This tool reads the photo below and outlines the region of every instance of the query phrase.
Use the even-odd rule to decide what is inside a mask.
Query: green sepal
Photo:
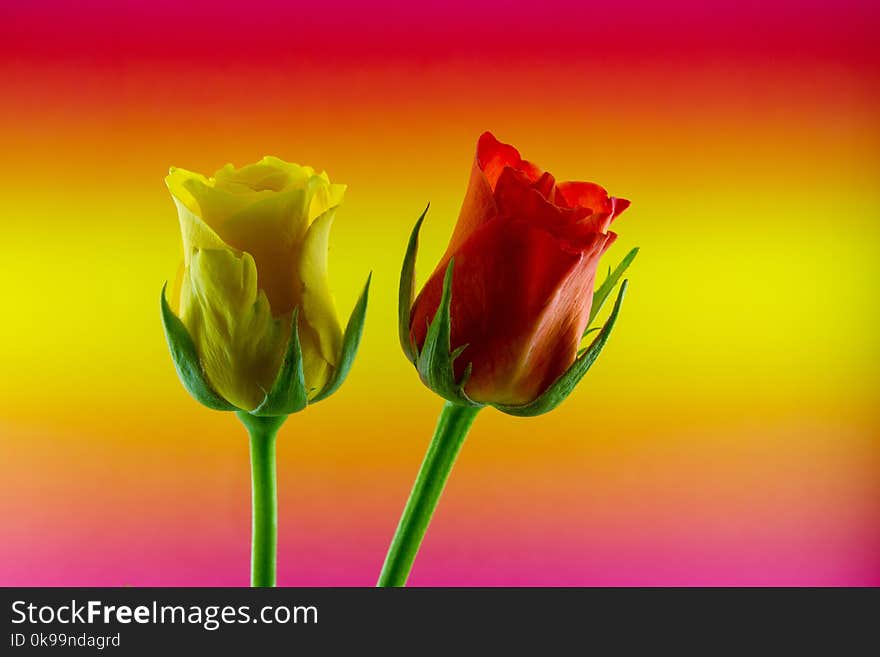
[[[400,344],[407,358],[415,364],[418,358],[418,349],[411,337],[410,326],[412,306],[414,302],[415,270],[415,264],[418,247],[418,240],[420,229],[430,205],[429,203],[416,223],[411,233],[401,271],[399,286],[398,305],[398,323]]]
[[[534,416],[546,413],[557,407],[563,400],[567,398],[598,357],[608,339],[617,319],[627,287],[629,281],[623,280],[613,308],[603,328],[587,349],[580,353],[572,365],[543,393],[530,403],[518,406],[492,405],[497,409],[510,415],[519,416]]]
[[[298,308],[294,308],[291,314],[291,330],[286,352],[278,373],[271,389],[265,396],[259,406],[249,412],[253,415],[263,417],[285,416],[299,411],[306,407],[308,402],[304,376],[301,346],[298,335]]]
[[[450,316],[451,294],[454,259],[450,259],[444,276],[442,294],[439,306],[428,328],[424,343],[417,359],[416,365],[421,379],[428,388],[449,401],[467,406],[480,407],[484,405],[469,399],[463,388],[471,373],[471,363],[467,366],[459,382],[455,380],[453,363],[465,350],[467,345],[462,345],[452,352],[450,342]]]
[[[635,258],[639,251],[638,246],[629,251],[623,259],[613,271],[609,267],[608,274],[601,286],[594,291],[592,302],[591,309],[587,325],[585,329],[584,336],[591,331],[590,326],[620,278],[625,272]]]
[[[334,369],[330,379],[320,393],[309,402],[316,403],[335,393],[345,380],[352,366],[358,350],[363,331],[367,306],[372,273],[368,277],[363,290],[350,316],[344,333],[342,348],[338,363]]]
[[[166,339],[179,378],[185,388],[196,401],[213,410],[228,411],[238,410],[212,389],[207,380],[202,369],[197,351],[192,339],[186,327],[170,308],[166,298],[167,283],[162,287],[161,298],[161,315]]]

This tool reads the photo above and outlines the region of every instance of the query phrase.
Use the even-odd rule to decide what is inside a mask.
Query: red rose
[[[474,402],[521,406],[534,400],[574,363],[589,317],[598,260],[617,237],[607,227],[630,204],[626,200],[609,197],[602,187],[588,182],[556,182],[552,175],[520,157],[516,148],[499,142],[488,131],[480,137],[471,177],[460,215],[446,252],[415,301],[411,311],[410,335],[420,350],[424,343],[428,326],[440,304],[444,276],[449,260],[454,258],[451,301],[451,348],[467,345],[455,362],[455,378],[462,377],[469,362],[472,368],[463,390]]]

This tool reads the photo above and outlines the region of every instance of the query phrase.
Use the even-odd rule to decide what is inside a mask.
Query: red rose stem
[[[393,538],[377,584],[378,587],[400,587],[405,586],[420,546],[461,447],[480,408],[446,402],[440,414],[434,434]]]

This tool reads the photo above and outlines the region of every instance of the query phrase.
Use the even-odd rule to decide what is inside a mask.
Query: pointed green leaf
[[[166,294],[167,283],[162,289],[161,296],[161,315],[166,339],[178,376],[186,389],[194,399],[205,406],[214,410],[231,411],[237,409],[212,389],[207,380],[202,369],[196,348],[183,322],[176,316],[167,303]]]
[[[350,316],[344,333],[341,353],[338,363],[325,387],[310,403],[315,403],[324,399],[332,394],[342,385],[350,370],[358,350],[363,331],[369,291],[372,273],[368,277],[364,288]]]
[[[398,315],[399,339],[403,350],[406,356],[411,362],[415,363],[418,357],[418,350],[411,337],[410,328],[411,311],[414,300],[415,272],[415,264],[418,247],[418,238],[420,229],[430,205],[429,203],[416,223],[411,233],[402,267],[399,284]]]
[[[590,314],[584,336],[589,332],[589,328],[608,297],[616,285],[618,281],[633,261],[638,253],[640,248],[636,247],[631,250],[628,253],[618,265],[613,272],[609,269],[608,275],[600,287],[596,289],[593,296]]]
[[[598,357],[602,349],[606,343],[616,322],[627,287],[628,281],[624,280],[621,286],[612,311],[608,319],[600,332],[587,349],[580,354],[572,365],[540,396],[528,404],[517,406],[494,405],[497,409],[505,413],[516,416],[535,416],[551,411],[563,401],[570,394]]]
[[[453,258],[448,264],[444,278],[442,294],[439,306],[429,326],[423,346],[416,363],[419,374],[426,386],[449,401],[470,406],[479,407],[483,405],[470,399],[464,391],[463,387],[470,373],[470,364],[466,369],[461,381],[455,382],[453,362],[464,351],[464,347],[459,347],[454,352],[450,352],[450,321],[451,293],[454,262]]]
[[[266,395],[258,407],[249,412],[258,417],[288,415],[302,410],[307,404],[307,391],[305,385],[301,348],[298,333],[298,308],[294,308],[291,314],[291,331],[288,343],[287,350],[272,388]]]

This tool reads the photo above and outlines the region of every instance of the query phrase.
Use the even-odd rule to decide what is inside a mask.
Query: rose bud
[[[246,411],[255,415],[281,416],[300,410],[309,402],[326,397],[339,386],[350,368],[361,334],[366,304],[366,287],[343,335],[327,281],[328,237],[337,207],[341,204],[346,186],[330,183],[325,173],[267,156],[260,161],[237,169],[228,163],[210,178],[175,167],[165,179],[177,208],[183,244],[183,261],[174,285],[162,303],[166,334],[180,377],[193,397],[212,408]]]
[[[556,182],[552,174],[521,158],[516,148],[499,142],[488,131],[480,137],[466,195],[449,246],[429,279],[411,306],[413,267],[420,220],[413,233],[401,280],[401,339],[405,351],[418,368],[423,382],[447,399],[460,404],[491,405],[513,414],[532,415],[548,411],[564,399],[597,357],[615,321],[625,287],[625,281],[610,319],[591,345],[579,355],[579,347],[592,318],[636,253],[635,248],[592,298],[600,258],[617,237],[608,227],[630,202],[609,196],[601,186],[585,182]]]

